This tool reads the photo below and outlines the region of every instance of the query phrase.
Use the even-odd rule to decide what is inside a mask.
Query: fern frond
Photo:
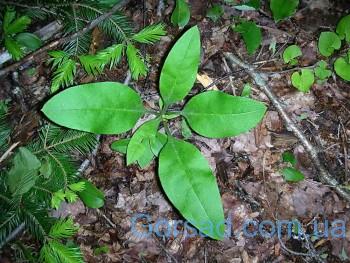
[[[129,44],[128,43],[126,52],[129,66],[130,70],[132,74],[133,79],[137,80],[139,77],[140,76],[146,76],[148,71],[147,68],[138,51],[133,44]]]
[[[88,53],[91,42],[91,37],[92,39],[91,33],[85,33],[64,44],[64,51],[70,55],[78,55],[86,53]],[[74,33],[80,30],[86,26],[86,25],[87,24],[82,21],[75,19],[74,18],[72,22],[71,20],[66,21],[66,24],[64,30],[66,34],[69,34]]]
[[[11,130],[7,120],[7,109],[4,103],[2,102],[0,102],[0,153],[4,152],[8,146],[8,141],[10,136]]]
[[[97,57],[105,62],[106,65],[109,64],[111,69],[118,64],[123,54],[125,46],[123,45],[125,44],[116,44],[98,52]]]
[[[79,56],[79,59],[81,64],[86,72],[87,74],[95,76],[101,74],[103,71],[106,61],[97,57],[96,55],[81,55],[83,56]]]
[[[69,217],[70,218],[65,219],[61,219],[56,221],[55,223],[51,228],[49,234],[50,237],[56,239],[67,238],[71,237],[76,234],[79,228],[78,226],[74,225],[73,219]]]
[[[113,66],[117,65],[120,60],[123,53],[124,48],[124,44],[117,44],[106,48],[100,51],[95,55],[84,55],[79,57],[81,64],[86,72],[90,75],[96,76],[97,75],[102,73],[106,65],[110,64],[110,70]]]
[[[49,54],[51,58],[48,59],[48,64],[52,64],[52,69],[53,69],[59,66],[68,59],[69,59],[69,54],[61,50],[52,50],[54,51],[49,51],[48,54]]]
[[[40,255],[41,262],[54,263],[82,263],[84,262],[82,254],[79,248],[75,246],[71,247],[66,246],[57,241],[53,240],[51,240],[45,244],[41,250]]]
[[[161,23],[159,24],[151,25],[146,27],[136,34],[132,36],[132,39],[140,43],[148,44],[152,44],[160,40],[161,37],[166,35],[165,26]]]
[[[51,88],[51,92],[55,92],[61,87],[67,87],[73,83],[75,74],[76,74],[76,65],[74,60],[70,59],[69,59],[65,61],[55,70],[53,78]]]
[[[84,154],[91,151],[95,146],[97,142],[96,137],[94,134],[63,128],[56,126],[57,125],[48,124],[41,129],[40,134],[40,139],[42,147],[41,151],[45,150],[54,151],[61,153],[77,153]]]
[[[21,220],[19,216],[16,211],[11,211],[5,212],[7,211],[2,211],[2,212],[0,215],[0,244],[2,245],[4,244],[6,239],[14,230],[18,226],[21,224]]]
[[[24,222],[26,227],[29,231],[36,239],[40,240],[44,240],[48,232],[52,222],[52,218],[51,218],[47,215],[48,211],[46,207],[41,208],[39,205],[39,207],[35,207],[36,203],[32,204],[27,203],[25,206],[21,207],[20,211],[21,217],[22,222]]]

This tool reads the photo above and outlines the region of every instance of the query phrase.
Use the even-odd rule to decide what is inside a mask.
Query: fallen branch
[[[267,75],[265,73],[257,72],[253,66],[244,63],[231,53],[224,53],[225,57],[228,59],[232,66],[238,66],[245,69],[251,77],[252,77],[259,88],[269,99],[273,105],[279,113],[286,125],[294,134],[300,141],[310,156],[314,164],[319,172],[319,176],[320,181],[334,188],[342,197],[348,201],[350,201],[350,193],[343,189],[327,170],[320,160],[318,154],[318,152],[309,141],[297,125],[289,116],[283,107],[279,100],[273,92],[268,86],[265,80]]]
[[[129,2],[128,0],[124,0],[119,2],[112,7],[109,12],[105,13],[98,17],[83,28],[80,30],[74,33],[62,38],[53,41],[49,43],[35,51],[29,54],[21,60],[8,66],[5,68],[0,70],[0,77],[5,75],[21,66],[24,63],[33,60],[37,55],[41,54],[41,53],[54,48],[64,43],[71,41],[96,27],[99,23],[105,20],[115,13],[118,9],[125,5]]]

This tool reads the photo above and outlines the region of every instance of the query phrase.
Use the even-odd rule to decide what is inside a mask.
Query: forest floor
[[[210,5],[207,1],[189,0],[192,7],[190,25],[199,25],[202,41],[202,57],[198,80],[192,93],[203,90],[215,80],[215,88],[231,94],[241,94],[244,84],[248,83],[253,87],[251,97],[267,104],[269,109],[262,122],[254,130],[233,138],[221,139],[207,139],[193,134],[189,140],[196,145],[207,158],[217,178],[226,217],[232,216],[232,236],[220,242],[199,236],[189,237],[181,235],[165,237],[153,232],[146,238],[136,236],[132,220],[137,213],[149,214],[149,219],[137,223],[137,229],[142,231],[142,224],[154,224],[162,218],[171,223],[183,219],[169,202],[161,188],[156,171],[157,161],[145,170],[135,165],[126,166],[124,156],[110,150],[110,142],[123,137],[102,135],[97,153],[90,156],[90,164],[83,175],[94,182],[106,194],[106,205],[99,210],[87,209],[80,202],[63,206],[62,213],[74,215],[75,220],[81,227],[76,239],[82,250],[87,262],[228,262],[232,263],[271,262],[350,262],[350,204],[335,192],[333,188],[320,182],[316,168],[298,139],[287,129],[275,108],[271,105],[267,97],[259,91],[247,73],[231,67],[223,52],[233,52],[247,63],[258,66],[260,71],[269,73],[268,84],[278,97],[288,113],[320,153],[320,158],[335,179],[342,185],[350,185],[350,85],[337,78],[331,78],[325,83],[313,85],[312,90],[306,94],[298,91],[291,85],[289,68],[282,63],[281,52],[287,46],[294,43],[302,47],[303,55],[300,66],[314,65],[319,59],[317,53],[317,40],[321,29],[334,28],[340,17],[350,12],[349,1],[303,1],[294,17],[276,25],[269,12],[242,12],[225,5],[225,15],[215,23],[205,16]],[[37,63],[38,75],[32,76],[27,69],[4,80],[0,98],[11,98],[17,102],[19,115],[24,115],[20,124],[22,133],[17,136],[30,137],[38,122],[38,117],[35,113],[48,91],[47,65]],[[181,31],[169,25],[167,36],[162,38],[160,42],[143,50],[150,55],[150,74],[138,81],[132,81],[128,84],[139,92],[150,107],[159,99],[157,87],[159,71],[165,54]],[[238,232],[247,220],[264,221],[293,220],[298,219],[309,238],[300,238],[296,235],[265,238],[260,235],[250,237]],[[127,4],[126,11],[138,28],[159,22],[170,25],[170,16],[173,9],[173,1],[165,1],[163,10],[158,8],[159,0],[134,1]],[[231,28],[233,15],[253,19],[263,28],[263,43],[260,50],[254,55],[248,57],[243,41]],[[284,151],[292,151],[297,158],[297,167],[305,176],[305,180],[293,184],[285,182],[281,174],[281,169],[286,166],[281,157]],[[312,236],[315,219],[321,231],[324,221],[344,220],[346,224],[346,238]],[[115,81],[124,82],[128,70],[126,65],[109,71],[99,77],[99,81]],[[97,80],[82,75],[79,84]],[[275,41],[277,49],[273,56],[269,46]],[[95,42],[103,41],[95,31]],[[322,255],[315,258],[315,251]]]

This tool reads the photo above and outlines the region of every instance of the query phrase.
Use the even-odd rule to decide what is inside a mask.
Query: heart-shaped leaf
[[[299,46],[295,45],[291,45],[284,50],[283,55],[283,59],[285,63],[289,63],[291,65],[295,65],[297,64],[297,60],[296,58],[302,55],[302,52]]]
[[[303,69],[302,68],[301,73],[297,72],[294,72],[291,77],[292,85],[299,90],[303,92],[308,92],[313,84],[314,82],[314,74],[312,70],[308,69]]]
[[[195,26],[186,31],[186,32],[175,44],[169,53],[164,63],[160,77],[160,92],[164,103],[168,106],[172,103],[182,100],[188,93],[191,89],[196,79],[196,77],[200,60],[200,34],[197,26]]]
[[[146,122],[138,128],[132,137],[128,145],[127,152],[127,165],[129,165],[140,160],[144,155],[151,156],[147,159],[153,160],[153,153],[150,145],[150,141],[156,137],[158,128],[160,123],[160,119],[154,119]]]
[[[187,142],[176,139],[172,137],[168,137],[168,142],[160,152],[159,161],[159,174],[161,183],[164,190],[169,199],[172,203],[181,213],[187,220],[205,234],[214,239],[222,239],[224,234],[224,217],[220,194],[215,178],[206,160],[195,146]]]
[[[349,15],[342,17],[338,24],[336,30],[337,34],[339,35],[340,39],[344,39],[347,41],[345,42],[350,42],[350,15]]]
[[[319,50],[322,55],[327,57],[332,55],[334,52],[334,50],[336,50],[340,49],[341,45],[341,41],[337,34],[333,32],[322,32],[319,38],[318,45]]]
[[[270,8],[271,10],[275,21],[277,22],[288,17],[292,16],[295,12],[299,4],[299,0],[271,0],[270,3]]]
[[[212,138],[219,138],[235,136],[248,131],[259,123],[265,114],[266,107],[263,103],[244,97],[235,97],[219,91],[208,91],[195,96],[187,103],[182,112],[191,128],[196,132],[201,135]]]
[[[350,81],[350,51],[348,54],[348,57],[341,57],[336,60],[334,64],[334,67],[336,74],[342,78],[347,81]]]
[[[251,21],[244,21],[237,25],[234,29],[235,31],[241,34],[245,43],[249,55],[253,54],[260,45],[262,40],[262,36],[261,29],[257,26],[255,22]]]
[[[315,74],[318,79],[322,81],[323,81],[327,79],[331,76],[332,72],[333,71],[328,70],[327,67],[327,63],[325,61],[321,60],[318,64],[318,67],[315,68]]]
[[[117,82],[101,82],[76,86],[65,90],[61,92],[49,100],[44,106],[42,110],[49,119],[58,124],[70,128],[99,134],[118,134],[130,130],[134,126],[136,122],[144,113],[144,109],[139,95],[129,87]]]
[[[186,0],[176,0],[176,5],[171,17],[171,20],[172,24],[181,28],[186,26],[190,19],[190,10],[188,4],[184,1]]]

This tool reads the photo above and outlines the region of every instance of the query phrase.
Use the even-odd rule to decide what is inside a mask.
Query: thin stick
[[[251,77],[252,77],[259,88],[269,99],[280,115],[284,121],[287,128],[289,128],[300,141],[310,156],[314,164],[319,172],[319,178],[322,182],[327,184],[335,188],[335,189],[342,197],[348,201],[350,201],[350,194],[339,185],[339,184],[327,170],[320,160],[318,156],[318,152],[313,146],[294,122],[289,116],[283,107],[280,101],[268,86],[265,80],[266,74],[257,72],[253,66],[244,63],[231,53],[224,53],[225,56],[233,66],[238,66],[245,69]]]
[[[21,142],[15,142],[17,143],[13,143],[8,149],[0,158],[0,163],[4,161],[12,152],[19,144]]]
[[[80,30],[74,33],[62,38],[53,41],[44,46],[37,50],[29,54],[21,60],[8,66],[5,68],[0,70],[0,77],[3,76],[16,69],[24,63],[28,61],[34,60],[35,57],[45,51],[55,48],[63,43],[71,41],[96,27],[99,23],[107,19],[108,18],[117,11],[120,7],[124,6],[130,1],[126,0],[125,0],[120,2],[113,6],[109,12],[105,13],[98,17],[83,28]]]

